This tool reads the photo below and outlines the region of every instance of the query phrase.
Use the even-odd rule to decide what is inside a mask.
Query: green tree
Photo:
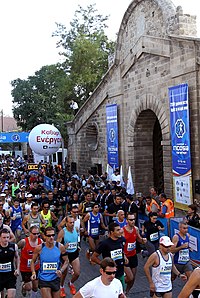
[[[11,82],[12,87],[13,87],[12,91],[13,103],[14,104],[13,113],[18,125],[25,131],[31,130],[35,125],[42,123],[52,123],[59,127],[63,127],[63,123],[70,119],[70,115],[71,111],[69,107],[65,103],[68,85],[68,77],[60,64],[56,65],[44,66],[38,71],[36,71],[34,76],[29,76],[27,80],[16,79]]]
[[[105,33],[105,28],[107,27],[106,22],[108,18],[107,16],[104,17],[96,12],[95,5],[90,5],[84,10],[80,5],[78,10],[76,10],[74,19],[70,24],[72,28],[68,31],[63,24],[57,24],[57,31],[52,35],[60,38],[56,45],[62,49],[61,55],[65,56],[64,68],[69,76],[71,88],[71,99],[78,102],[79,106],[86,100],[98,84],[108,68],[108,56],[114,53],[115,42],[109,41]]]

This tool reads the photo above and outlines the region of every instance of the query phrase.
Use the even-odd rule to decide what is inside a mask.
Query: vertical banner
[[[119,167],[118,154],[118,125],[117,108],[117,104],[112,104],[114,105],[110,105],[106,106],[106,114],[107,134],[107,150],[108,160],[108,164],[114,169]]]
[[[173,191],[175,203],[175,206],[182,209],[186,209],[188,205],[192,203],[192,189],[191,164],[190,141],[190,132],[189,113],[188,90],[188,84],[183,84],[169,88],[170,112],[170,127],[172,147],[172,160],[173,182]]]

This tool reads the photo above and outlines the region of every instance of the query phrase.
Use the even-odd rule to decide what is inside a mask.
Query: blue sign
[[[188,86],[189,85],[185,84],[180,85],[169,88],[170,110],[171,139],[172,141],[172,162],[173,174],[177,176],[186,175],[191,175],[191,165],[190,142],[190,135],[189,114],[188,91]]]
[[[45,189],[49,190],[53,190],[53,184],[51,183],[54,181],[50,178],[46,176],[44,176],[44,184],[43,185]]]
[[[117,105],[115,104],[111,105],[106,106],[106,114],[107,134],[107,146],[108,164],[114,169],[119,167],[118,148],[118,124],[117,109]]]
[[[188,232],[190,236],[189,246],[190,248],[190,257],[193,264],[197,266],[198,265],[199,267],[200,263],[200,256],[199,252],[200,246],[199,247],[200,241],[200,230],[196,228],[189,226],[188,227]],[[170,234],[171,238],[178,232],[179,228],[179,221],[183,219],[178,219],[173,218],[175,219],[170,219]]]
[[[24,143],[22,142],[26,143],[28,142],[29,132],[9,132],[5,133],[4,132],[0,133],[0,143]]]

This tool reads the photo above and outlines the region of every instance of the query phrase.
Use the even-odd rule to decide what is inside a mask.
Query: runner
[[[126,257],[124,255],[124,245],[126,241],[126,240],[122,235],[121,229],[119,225],[118,224],[114,222],[108,225],[109,236],[108,238],[100,242],[98,246],[93,254],[91,258],[91,261],[96,263],[100,265],[101,261],[99,257],[102,253],[103,258],[107,257],[111,257],[115,262],[117,266],[116,274],[116,278],[120,280],[122,284],[123,288],[125,288],[124,269],[125,260],[127,261]]]
[[[36,246],[42,243],[42,239],[38,238],[39,234],[39,227],[37,226],[31,226],[30,229],[30,235],[24,239],[20,240],[18,244],[18,248],[21,249],[20,262],[20,270],[22,278],[23,283],[22,286],[22,295],[26,297],[26,292],[30,292],[31,290],[31,298],[35,298],[37,294],[38,286],[38,279],[36,278],[35,280],[31,281],[31,277],[32,275],[30,265],[31,259]],[[35,264],[36,277],[37,277],[39,268],[39,263]]]
[[[21,208],[19,200],[15,198],[14,200],[14,204],[13,205],[10,209],[11,225],[11,229],[13,233],[14,233],[16,238],[16,242],[17,242],[21,239],[22,223],[22,208]]]
[[[160,244],[159,249],[150,256],[147,261],[144,267],[144,270],[150,285],[150,296],[154,298],[160,297],[167,298],[172,298],[172,287],[171,276],[172,271],[179,277],[183,280],[187,280],[187,277],[178,271],[173,263],[172,255],[170,252],[171,247],[174,245],[168,236],[161,237],[159,242]],[[152,278],[150,272],[150,268],[152,268]]]
[[[197,267],[191,274],[189,279],[183,288],[178,297],[179,298],[189,298],[192,293],[193,298],[198,298],[200,293],[200,267]]]
[[[126,290],[126,294],[127,296],[134,283],[136,275],[138,263],[138,260],[136,250],[136,241],[137,241],[144,244],[147,242],[147,238],[142,238],[139,233],[139,229],[135,226],[135,221],[136,219],[134,214],[128,213],[127,216],[127,224],[123,229],[123,236],[124,236],[126,240],[124,248],[124,252],[129,262],[125,265],[125,270],[124,268],[127,278],[126,282],[127,284]]]
[[[89,248],[86,253],[87,258],[91,261],[90,257],[91,255],[94,251],[96,247],[99,243],[100,228],[107,230],[103,222],[103,218],[101,213],[99,211],[99,207],[98,203],[94,203],[92,207],[92,212],[87,213],[85,217],[84,218],[84,222],[86,225],[86,232],[88,236]]]
[[[34,280],[37,278],[35,270],[35,263],[38,258],[40,259],[40,267],[38,276],[39,280],[39,286],[41,293],[42,298],[60,298],[60,279],[64,271],[68,265],[68,260],[65,249],[63,245],[59,243],[54,241],[55,231],[53,227],[47,227],[44,232],[46,242],[39,245],[35,248],[31,263],[31,268],[32,274],[31,279]],[[64,261],[61,268],[60,260],[61,262],[61,256]]]
[[[189,249],[189,241],[188,226],[186,222],[182,221],[179,224],[179,231],[173,236],[172,241],[174,245],[174,247],[173,245],[170,252],[175,253],[174,258],[174,263],[179,272],[187,274],[186,275],[188,279],[193,270],[193,268],[190,262]],[[173,278],[174,280],[177,276],[173,274]]]
[[[70,265],[72,266],[73,272],[71,280],[68,284],[71,293],[73,296],[76,292],[76,289],[73,283],[77,280],[80,274],[80,262],[79,258],[78,239],[78,233],[76,229],[75,227],[74,229],[74,218],[70,215],[66,217],[66,227],[65,227],[61,230],[60,231],[58,235],[57,241],[61,243],[64,238],[64,246],[65,246],[69,261]],[[61,280],[61,287],[60,296],[62,297],[66,297],[65,291],[64,288],[64,283],[67,273],[67,267],[66,269],[63,273]]]
[[[31,211],[30,214],[26,215],[24,218],[22,222],[22,227],[26,235],[29,235],[30,228],[33,226],[37,226],[39,228],[40,226],[44,228],[45,226],[45,221],[40,213],[38,213],[39,207],[37,203],[32,203],[31,207]]]
[[[10,227],[11,226],[9,226],[5,224],[3,224],[3,218],[1,214],[0,215],[0,230],[5,229],[7,229],[9,232],[10,233],[10,237],[9,242],[15,242],[16,240],[15,236],[12,231]]]
[[[123,293],[122,285],[121,285],[120,281],[115,278],[116,270],[116,264],[111,258],[107,257],[102,260],[100,264],[100,270],[101,276],[98,277],[89,282],[82,287],[77,293],[74,297],[75,298],[80,298],[89,297],[100,298],[104,297],[105,298],[126,298],[126,297]]]
[[[0,232],[0,292],[1,292],[5,289],[7,289],[7,298],[14,298],[16,295],[16,277],[19,276],[19,258],[17,245],[9,242],[10,240],[10,234],[8,230],[3,228]]]

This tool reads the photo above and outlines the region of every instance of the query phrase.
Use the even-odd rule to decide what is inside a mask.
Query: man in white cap
[[[150,285],[150,296],[155,298],[159,297],[168,298],[172,298],[172,285],[171,278],[172,272],[185,281],[187,278],[185,275],[180,273],[175,266],[173,262],[173,258],[170,252],[171,246],[174,245],[168,236],[164,236],[160,238],[159,244],[159,249],[151,255],[144,266],[144,270]],[[150,268],[152,268],[152,277],[150,272]]]

